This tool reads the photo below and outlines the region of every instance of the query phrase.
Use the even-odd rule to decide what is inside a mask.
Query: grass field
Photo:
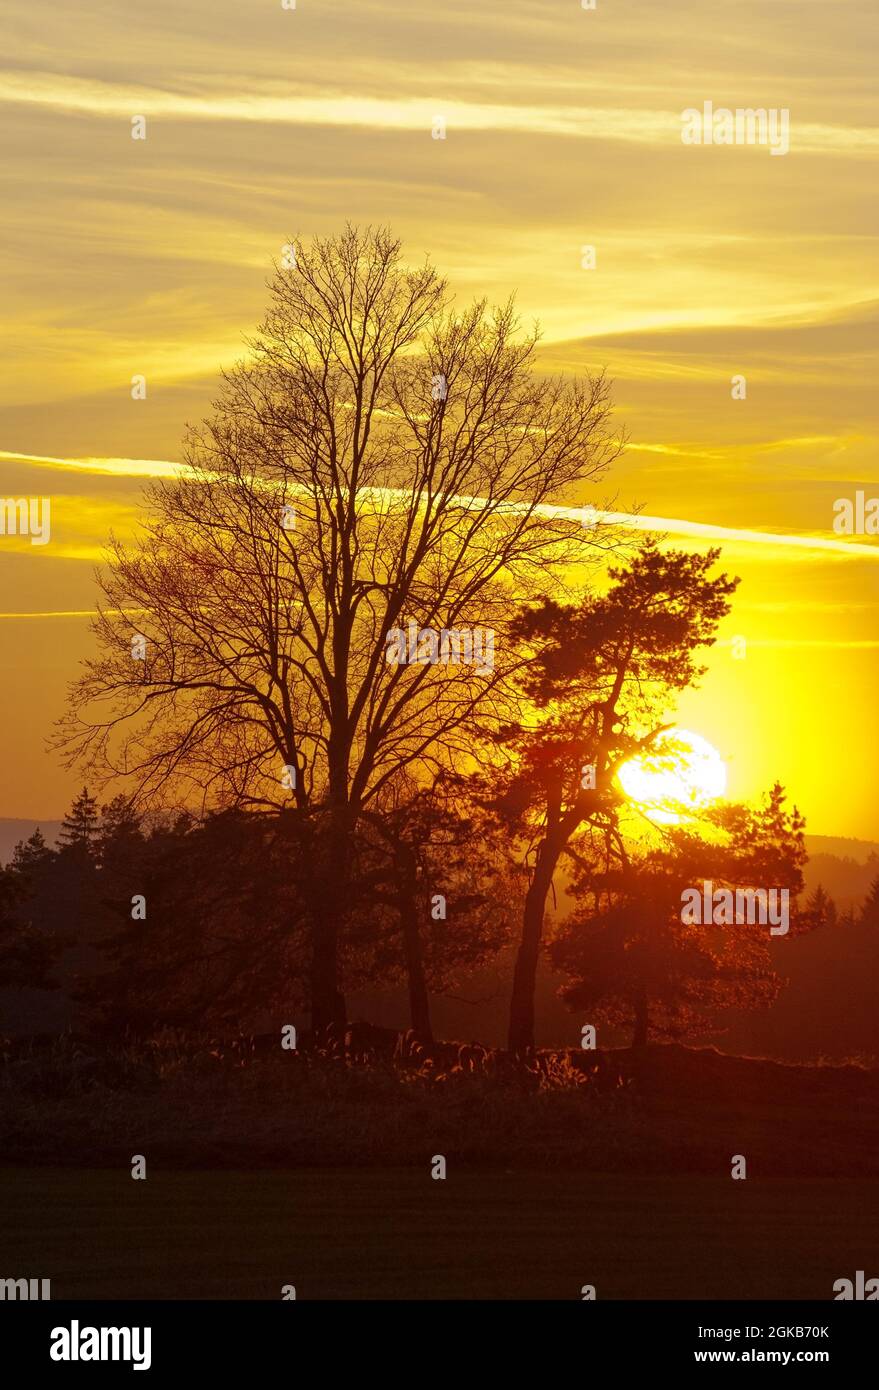
[[[142,1183],[122,1171],[45,1168],[0,1170],[0,1277],[51,1277],[53,1298],[279,1299],[283,1284],[294,1284],[298,1299],[579,1299],[582,1284],[595,1284],[598,1298],[831,1299],[833,1281],[863,1268],[874,1275],[879,1244],[879,1181],[804,1178],[735,1180],[693,1175],[652,1177],[596,1173],[450,1171],[446,1181],[434,1181],[424,1169],[173,1172],[151,1169]]]

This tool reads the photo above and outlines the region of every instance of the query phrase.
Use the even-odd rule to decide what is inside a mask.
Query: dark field
[[[524,1086],[473,1076],[433,1080],[384,1067],[318,1064],[305,1058],[240,1066],[165,1058],[147,1069],[142,1058],[71,1060],[55,1053],[7,1067],[0,1116],[0,1276],[51,1278],[53,1298],[280,1299],[283,1284],[294,1284],[299,1299],[579,1299],[582,1284],[594,1284],[600,1299],[832,1299],[834,1282],[861,1269],[873,1277],[879,1248],[879,1088],[876,1071],[857,1067],[791,1067],[674,1046],[606,1058],[603,1083],[558,1066]],[[449,1176],[440,1182],[429,1175],[434,1153],[446,1156]],[[146,1155],[147,1181],[131,1180],[133,1154]],[[748,1178],[733,1181],[730,1161],[744,1154]]]
[[[132,1182],[126,1171],[2,1170],[2,1273],[52,1278],[52,1298],[280,1299],[282,1284],[294,1283],[298,1299],[579,1299],[582,1284],[594,1283],[599,1299],[831,1299],[834,1279],[874,1267],[879,1241],[879,1182],[812,1179],[735,1181],[697,1176],[645,1178],[607,1174],[454,1172],[443,1182],[432,1179],[423,1171],[165,1172],[153,1170],[146,1182]]]

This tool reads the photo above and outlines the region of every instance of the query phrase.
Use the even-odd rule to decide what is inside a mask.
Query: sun
[[[687,730],[676,728],[668,731],[657,751],[631,759],[620,767],[617,777],[624,793],[648,819],[658,824],[679,824],[711,802],[723,796],[727,782],[727,769],[722,757],[714,746],[701,736]]]

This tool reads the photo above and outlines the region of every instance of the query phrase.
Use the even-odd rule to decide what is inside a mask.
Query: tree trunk
[[[523,917],[522,936],[516,959],[510,1005],[508,1047],[513,1054],[521,1054],[534,1047],[534,997],[546,901],[559,853],[545,841],[539,852],[534,875],[526,895]]]
[[[315,1035],[323,1034],[332,1025],[338,1030],[344,1030],[346,1023],[346,1006],[344,997],[338,987],[338,927],[334,912],[330,910],[327,914],[317,913],[313,920],[311,995],[311,1016],[312,1030]]]
[[[393,852],[397,902],[407,975],[410,1011],[410,1025],[424,1042],[433,1042],[428,990],[424,970],[423,952],[418,917],[418,864],[411,847],[400,838],[392,838],[391,843]]]
[[[648,1039],[648,1002],[646,996],[641,995],[636,1002],[633,1040],[632,1047],[643,1047],[647,1045]]]
[[[401,897],[401,922],[408,982],[411,1026],[422,1041],[433,1042],[429,997],[424,970],[423,955],[417,913],[416,900],[410,892],[403,890]]]
[[[345,906],[351,851],[347,808],[341,807],[330,812],[330,823],[319,852],[320,866],[316,877],[316,898],[312,907],[311,1025],[316,1036],[332,1025],[339,1030],[344,1030],[347,1021],[345,999],[339,988],[338,973],[338,948],[340,925]]]

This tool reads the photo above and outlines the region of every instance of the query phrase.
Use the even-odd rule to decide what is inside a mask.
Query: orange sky
[[[4,327],[0,349],[0,497],[51,496],[53,537],[46,547],[0,534],[0,734],[3,769],[0,816],[57,816],[76,782],[45,754],[42,743],[86,643],[94,562],[110,527],[125,535],[136,521],[139,482],[178,460],[184,423],[207,410],[220,364],[232,362],[263,311],[268,264],[292,234],[332,233],[346,221],[391,223],[414,261],[429,252],[461,300],[517,292],[523,318],[542,320],[546,366],[569,372],[607,365],[630,446],[609,483],[621,510],[637,503],[684,545],[723,544],[723,564],[743,579],[704,685],[681,704],[681,722],[709,738],[730,762],[730,794],[752,796],[775,776],[786,782],[815,832],[879,838],[873,739],[879,659],[879,540],[833,538],[833,501],[861,490],[879,496],[876,438],[876,10],[872,0],[757,0],[722,11],[694,3],[533,3],[421,5],[300,0],[296,11],[217,0],[53,11],[52,22],[22,0],[9,0],[3,50],[16,56],[0,74],[6,197],[0,206]],[[765,148],[683,146],[679,113],[704,103],[790,109],[791,153],[776,158]],[[147,140],[131,140],[131,116],[146,115]],[[147,399],[131,400],[133,374],[147,377]],[[731,377],[746,376],[747,399],[731,399]],[[596,247],[596,269],[581,268],[582,246]],[[432,140],[431,125],[442,115],[448,138]],[[744,659],[735,658],[732,638],[745,637]]]

